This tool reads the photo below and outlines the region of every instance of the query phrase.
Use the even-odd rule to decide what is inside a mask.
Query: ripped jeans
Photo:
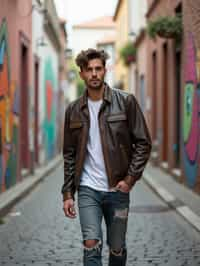
[[[107,243],[109,247],[109,266],[125,266],[127,254],[126,249],[126,236],[128,216],[129,206],[129,193],[124,193],[120,191],[114,192],[109,192],[97,191],[91,188],[84,186],[80,186],[78,193],[78,202],[80,221],[81,229],[83,237],[83,243],[87,240],[95,240],[98,242],[93,247],[87,248],[84,244],[84,254],[83,258],[84,266],[102,266],[101,256],[102,252],[103,239],[102,234],[102,219],[104,218],[106,226],[107,234]]]

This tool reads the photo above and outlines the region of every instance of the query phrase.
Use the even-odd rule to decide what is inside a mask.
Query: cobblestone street
[[[9,214],[1,221],[0,230],[0,265],[36,265],[40,266],[45,265],[69,265],[82,266],[82,249],[79,223],[78,219],[72,220],[65,218],[62,209],[62,199],[60,191],[63,180],[62,166],[53,172],[23,200],[13,208]],[[144,266],[149,265],[158,266],[162,265],[171,266],[196,266],[200,265],[200,234],[196,231],[185,221],[154,194],[143,181],[139,181],[131,194],[131,208],[129,218],[129,224],[127,237],[128,249],[128,266]],[[104,265],[106,264],[108,254],[106,245],[104,245],[103,257]]]

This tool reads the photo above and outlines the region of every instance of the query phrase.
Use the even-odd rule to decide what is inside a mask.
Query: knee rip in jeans
[[[110,253],[115,256],[117,257],[118,256],[122,256],[125,250],[126,249],[122,248],[119,250],[114,250],[110,249]]]
[[[124,208],[126,209],[116,209],[115,212],[115,218],[117,218],[126,219],[128,216],[128,208]]]
[[[100,251],[101,247],[101,243],[102,245],[101,240],[94,240],[95,242],[95,244],[89,247],[87,247],[85,242],[88,240],[84,241],[84,249],[88,251],[95,250]]]

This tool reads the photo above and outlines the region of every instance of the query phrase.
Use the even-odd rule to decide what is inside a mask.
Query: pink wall
[[[28,133],[29,127],[29,102],[30,90],[33,86],[32,81],[32,16],[32,0],[23,0],[7,1],[1,1],[0,12],[0,95],[1,93],[0,102],[0,192],[5,190],[16,183],[20,178],[20,168],[30,168],[30,158]],[[22,42],[27,48],[26,66],[24,63],[24,68],[22,71],[22,57],[21,53],[22,49]],[[25,86],[22,86],[21,77],[23,77]],[[21,157],[24,153],[25,160]],[[28,97],[24,97],[26,93]]]
[[[12,75],[12,79],[19,84],[19,77],[20,77],[19,73],[20,67],[19,62],[20,54],[19,56],[20,46],[20,34],[23,34],[27,38],[29,47],[29,84],[32,85],[32,71],[31,67],[32,57],[32,43],[31,45],[32,39],[32,14],[30,11],[32,7],[32,0],[23,0],[7,1],[3,0],[1,4],[0,13],[0,25],[5,18],[7,22],[8,34],[8,38],[10,54],[11,69]]]

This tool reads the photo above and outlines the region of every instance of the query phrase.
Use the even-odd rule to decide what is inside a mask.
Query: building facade
[[[73,26],[72,35],[72,42],[73,52],[75,56],[82,50],[90,48],[96,48],[99,41],[106,37],[106,36],[115,34],[115,24],[111,16],[105,16],[90,21],[79,24]]]
[[[137,57],[136,64],[132,67],[134,67],[134,71],[132,72],[131,70],[131,73],[133,77],[135,85],[135,93],[134,93],[138,101],[145,116],[148,126],[150,126],[150,119],[151,111],[150,113],[151,103],[151,97],[149,94],[148,86],[147,82],[148,76],[147,62],[148,52],[148,36],[145,30],[141,29],[134,42],[134,44],[137,50]]]
[[[129,21],[129,37],[133,44],[137,43],[137,62],[139,63],[136,68],[136,62],[131,63],[129,66],[129,82],[130,92],[138,96],[142,96],[141,100],[143,106],[145,100],[142,95],[137,90],[136,92],[136,87],[138,87],[139,83],[144,93],[143,94],[145,97],[146,83],[146,64],[147,54],[146,56],[147,51],[146,46],[145,48],[147,42],[146,41],[144,33],[144,29],[146,25],[147,0],[134,1],[130,0],[128,1]],[[142,70],[140,67],[142,63]]]
[[[24,169],[30,169],[31,165],[31,157],[30,122],[29,98],[33,88],[32,65],[33,58],[32,55],[32,21],[30,15],[32,11],[32,0],[27,0],[24,5],[20,5],[20,1],[2,1],[0,11],[0,191],[4,191],[12,186],[20,180],[21,180]]]
[[[34,114],[32,118],[33,124],[32,134],[34,135],[34,141],[33,146],[35,163],[42,164],[54,157],[58,151],[58,133],[60,126],[57,122],[57,118],[60,106],[59,101],[60,97],[59,74],[61,45],[60,34],[60,24],[53,0],[46,0],[42,2],[34,1],[33,24],[33,43],[34,65],[33,74],[34,72],[34,94],[31,98],[33,102],[33,106]]]
[[[178,44],[172,39],[167,39],[158,37],[154,40],[148,39],[148,72],[147,81],[148,93],[150,96],[150,103],[149,116],[151,132],[154,146],[152,156],[153,161],[170,173],[174,175],[177,179],[196,191],[200,191],[200,186],[199,182],[200,176],[199,167],[200,163],[199,156],[200,152],[199,113],[200,104],[199,97],[199,54],[198,50],[200,45],[199,41],[198,20],[198,12],[200,5],[199,1],[183,1],[179,0],[173,1],[161,1],[150,1],[147,14],[147,18],[148,22],[160,16],[172,16],[181,14],[183,22],[183,38]]]
[[[67,49],[67,37],[66,24],[66,20],[62,19],[60,19],[60,39],[61,47],[60,51],[59,78],[59,85],[58,102],[58,106],[59,106],[57,114],[57,122],[60,126],[58,128],[58,136],[57,141],[58,151],[62,151],[63,138],[64,130],[64,125],[63,121],[64,121],[65,110],[67,103],[65,96],[65,91],[69,90],[68,79],[67,81],[68,76],[67,55],[66,57]]]
[[[97,47],[99,50],[103,50],[107,52],[109,56],[109,58],[106,63],[106,74],[105,81],[110,85],[108,86],[114,87],[115,85],[115,79],[116,81],[115,72],[115,60],[116,56],[115,49],[115,42],[116,40],[115,35],[110,35],[101,40],[97,43]]]
[[[122,47],[126,44],[129,39],[129,14],[128,9],[129,5],[128,4],[128,0],[118,0],[116,8],[114,14],[114,20],[116,24],[116,43],[115,47],[116,51],[116,71],[115,69],[116,75],[116,81],[119,87],[125,90],[130,91],[129,73],[129,69],[125,66],[120,57],[120,51]]]
[[[60,94],[59,72],[61,68],[61,51],[60,26],[53,0],[29,0],[25,1],[17,0],[15,1],[2,1],[0,12],[0,193],[10,188],[29,174],[33,174],[36,167],[47,162],[60,152],[61,146],[61,128],[64,121],[58,120],[64,107],[64,101]]]
[[[199,25],[200,27],[199,18],[200,2],[196,0],[197,1],[189,1],[183,0],[184,27],[184,31],[182,69],[181,103],[182,126],[180,130],[181,132],[181,154],[182,168],[184,176],[184,182],[190,187],[199,192],[200,192],[200,40]]]

